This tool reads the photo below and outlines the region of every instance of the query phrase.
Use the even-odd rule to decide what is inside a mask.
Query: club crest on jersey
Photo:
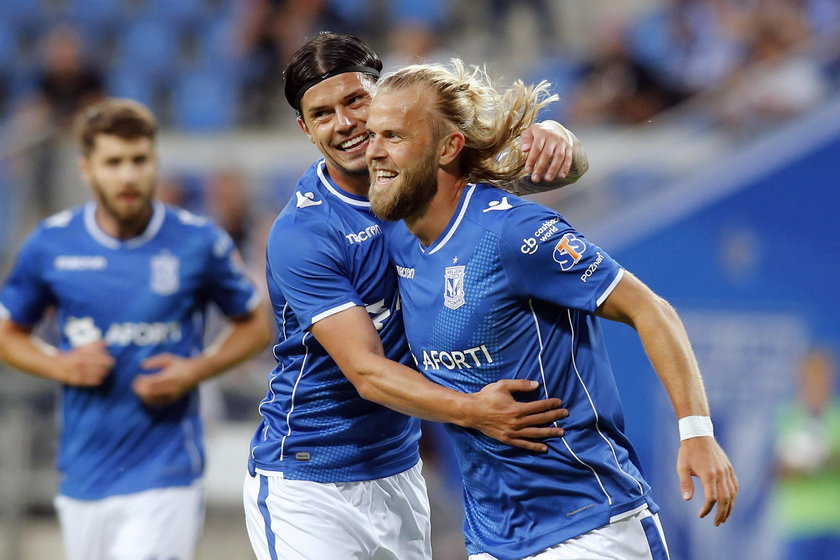
[[[163,296],[170,295],[176,292],[180,288],[179,273],[180,262],[179,258],[167,252],[163,252],[151,258],[151,277],[150,288],[155,293]]]
[[[570,233],[566,233],[555,246],[553,253],[553,258],[560,266],[563,271],[567,271],[580,261],[584,252],[586,251],[586,244],[580,239]]]
[[[464,305],[465,301],[464,278],[465,280],[465,266],[453,266],[445,268],[444,306],[454,310]]]

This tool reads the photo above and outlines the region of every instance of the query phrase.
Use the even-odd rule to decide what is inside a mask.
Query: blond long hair
[[[475,66],[468,69],[460,59],[452,59],[452,69],[439,64],[422,64],[408,66],[383,76],[377,84],[377,91],[399,90],[418,85],[425,86],[437,94],[435,107],[440,118],[435,123],[435,137],[439,138],[456,128],[464,135],[465,145],[460,158],[461,171],[469,181],[504,184],[522,177],[527,156],[520,148],[519,137],[523,131],[533,124],[541,108],[558,99],[558,95],[550,95],[548,81],[526,86],[520,79],[503,91],[497,91],[485,69]]]

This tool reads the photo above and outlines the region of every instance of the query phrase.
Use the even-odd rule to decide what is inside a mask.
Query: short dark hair
[[[305,92],[314,85],[332,76],[345,72],[358,71],[377,78],[382,68],[382,63],[378,55],[365,43],[356,36],[327,32],[320,32],[308,41],[297,51],[291,57],[284,73],[284,94],[290,106],[300,113],[300,102]]]
[[[141,103],[129,99],[109,98],[94,104],[82,112],[78,119],[76,129],[81,144],[83,155],[88,156],[91,152],[95,144],[96,137],[103,134],[117,136],[123,139],[131,140],[142,138],[155,139],[158,128],[157,120],[151,111]]]

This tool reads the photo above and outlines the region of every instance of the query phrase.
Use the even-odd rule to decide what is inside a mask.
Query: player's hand
[[[167,353],[149,357],[141,363],[142,367],[149,370],[160,370],[154,373],[137,375],[132,384],[132,389],[144,403],[151,405],[165,405],[176,401],[197,385],[190,359]]]
[[[714,522],[716,527],[726,521],[732,510],[738,491],[738,482],[733,468],[725,453],[713,437],[704,436],[691,438],[681,441],[677,464],[677,471],[684,500],[692,499],[694,492],[692,476],[696,476],[702,484],[705,500],[699,514],[701,518],[706,516],[717,502],[717,512]]]
[[[532,391],[539,387],[536,382],[523,379],[504,379],[485,386],[481,391],[472,394],[474,404],[468,418],[467,426],[478,430],[490,437],[507,444],[534,451],[543,452],[547,451],[547,445],[534,440],[563,436],[564,432],[562,428],[551,426],[551,422],[568,417],[568,410],[561,408],[562,402],[556,398],[527,402],[517,402],[512,393]]]
[[[573,149],[576,138],[558,122],[550,120],[533,124],[520,135],[522,151],[527,154],[525,169],[531,176],[531,181],[535,183],[552,181],[556,178],[563,179],[567,177],[573,162]]]
[[[106,351],[107,345],[103,339],[75,348],[68,352],[62,353],[57,356],[57,365],[56,370],[59,381],[68,385],[84,387],[95,387],[101,385],[109,374],[115,363],[114,358]]]

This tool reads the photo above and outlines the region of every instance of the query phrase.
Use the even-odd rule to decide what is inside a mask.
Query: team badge
[[[580,261],[584,252],[586,251],[586,244],[580,239],[570,233],[566,233],[555,246],[553,254],[553,258],[560,266],[563,271],[567,271]]]
[[[176,292],[180,288],[179,275],[180,262],[178,257],[174,256],[167,252],[163,252],[151,258],[151,278],[150,287],[153,293],[164,296],[170,295]]]
[[[464,278],[465,280],[465,266],[453,266],[445,268],[444,306],[450,309],[456,309],[464,305],[465,301]]]

